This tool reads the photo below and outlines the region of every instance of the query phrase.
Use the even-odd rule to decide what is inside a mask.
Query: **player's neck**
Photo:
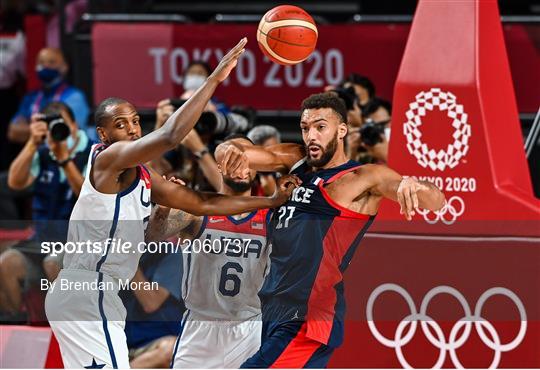
[[[336,167],[340,166],[348,162],[350,160],[349,159],[344,152],[342,152],[336,151],[336,152],[332,158],[328,163],[321,167],[315,168],[313,169],[316,171],[333,168]]]

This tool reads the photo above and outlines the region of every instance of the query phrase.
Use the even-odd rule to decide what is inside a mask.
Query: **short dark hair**
[[[329,108],[333,110],[338,116],[341,120],[341,122],[347,123],[347,110],[344,100],[339,98],[335,93],[329,92],[314,94],[303,100],[301,108],[303,112],[306,109],[314,109]]]
[[[376,92],[375,86],[371,80],[368,77],[360,75],[356,73],[352,73],[347,76],[347,77],[344,82],[348,82],[352,83],[356,85],[359,85],[366,89],[370,98],[374,97]]]
[[[362,107],[362,115],[364,118],[368,118],[368,116],[376,112],[381,107],[386,110],[391,115],[392,106],[390,102],[381,98],[377,97],[375,97],[371,99],[363,106]]]
[[[191,62],[190,62],[184,71],[184,76],[190,68],[195,65],[198,65],[202,67],[206,70],[208,76],[210,76],[213,71],[213,70],[209,63],[206,62],[202,60],[195,60]]]
[[[116,97],[110,97],[103,100],[98,106],[95,111],[94,116],[95,123],[97,127],[101,127],[108,116],[108,114],[106,111],[109,106],[123,104],[129,102],[124,99]]]
[[[54,101],[56,102],[51,102],[46,105],[42,110],[41,113],[46,115],[59,114],[60,114],[61,111],[65,111],[69,117],[73,122],[76,122],[75,117],[73,111],[68,105],[64,103],[59,101]]]

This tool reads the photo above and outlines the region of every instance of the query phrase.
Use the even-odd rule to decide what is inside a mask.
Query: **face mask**
[[[184,90],[188,91],[191,90],[196,90],[203,85],[207,78],[201,75],[187,75],[186,77],[185,75],[183,86]]]
[[[387,141],[389,141],[390,137],[391,129],[390,127],[386,127],[384,130],[384,134],[386,138]]]
[[[43,84],[45,86],[51,86],[62,80],[62,76],[59,70],[51,68],[45,68],[41,66],[38,66],[36,72],[37,70],[37,75],[40,80]]]

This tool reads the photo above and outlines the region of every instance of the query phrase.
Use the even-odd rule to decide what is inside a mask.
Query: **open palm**
[[[219,64],[212,74],[212,77],[216,78],[219,82],[223,82],[229,75],[232,70],[237,64],[238,59],[242,54],[245,50],[244,48],[247,43],[247,38],[245,37],[240,40],[238,44],[225,55],[221,60]]]

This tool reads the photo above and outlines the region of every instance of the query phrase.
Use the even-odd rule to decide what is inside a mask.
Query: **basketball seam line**
[[[312,18],[311,20],[299,18],[288,18],[284,19],[270,20],[266,19],[266,17],[265,16],[264,21],[267,23],[271,23],[280,21],[291,20],[296,20],[308,22],[313,24],[316,25],[314,20]]]
[[[270,39],[284,43],[291,46],[306,47],[310,47],[312,46],[308,45],[297,44],[281,40],[274,37],[270,36],[259,29],[259,33],[263,34],[265,36]],[[283,27],[278,27],[271,29],[273,30],[279,28],[283,28],[288,26],[281,26]],[[299,26],[297,27],[302,27],[308,29],[310,28]]]

